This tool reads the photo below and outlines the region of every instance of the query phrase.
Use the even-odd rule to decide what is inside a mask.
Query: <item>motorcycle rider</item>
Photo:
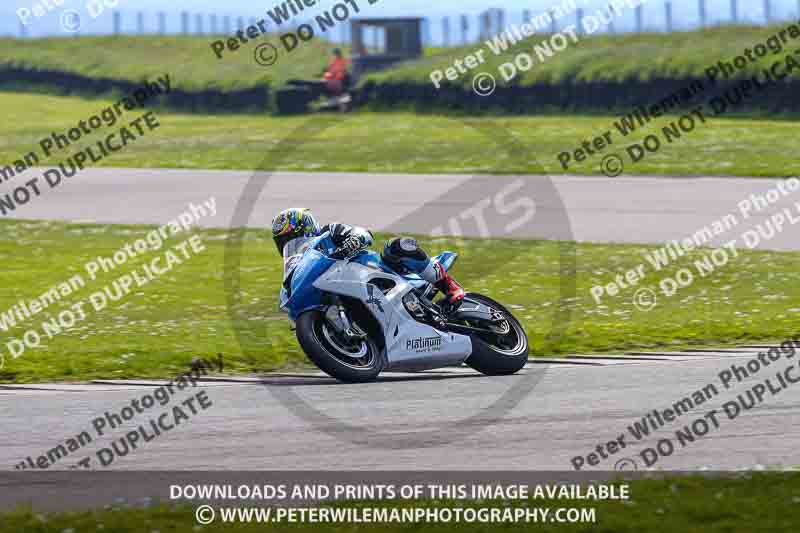
[[[324,75],[324,79],[327,90],[331,96],[338,96],[348,89],[350,84],[350,72],[349,74],[350,61],[344,57],[342,51],[337,48],[333,50],[333,56],[325,70]]]
[[[284,273],[289,272],[294,264],[304,253],[310,240],[326,232],[330,232],[330,237],[337,249],[335,254],[341,258],[349,257],[373,244],[374,238],[370,231],[360,227],[337,223],[333,223],[320,227],[310,210],[301,208],[290,208],[280,212],[272,221],[272,229],[273,239],[284,260]],[[441,291],[452,306],[457,306],[464,297],[465,291],[449,274],[445,268],[418,246],[416,239],[405,237],[396,237],[386,242],[381,257],[390,268],[399,274],[415,273]]]

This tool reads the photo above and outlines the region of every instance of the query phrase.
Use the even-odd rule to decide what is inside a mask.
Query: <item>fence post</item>
[[[551,9],[549,12],[551,21],[551,33],[555,35],[558,31],[557,22],[557,18],[555,15],[555,10]]]
[[[225,15],[223,19],[223,33],[227,35],[231,33],[231,21],[230,16]]]
[[[450,32],[449,17],[444,17],[442,21],[443,43],[445,47],[450,47]]]
[[[141,35],[145,33],[144,14],[144,13],[140,11],[138,12],[137,13],[137,35]]]
[[[496,13],[497,27],[497,34],[502,33],[505,29],[505,9],[498,9]]]
[[[610,34],[614,34],[615,32],[615,22],[616,12],[612,7],[610,3],[608,7],[610,16],[609,18],[609,22],[607,26],[607,29]]]
[[[666,31],[667,33],[671,33],[673,30],[672,7],[671,2],[665,2],[665,9]]]
[[[737,0],[730,0],[731,19],[734,24],[738,24],[738,4]]]
[[[576,32],[580,34],[581,33],[583,14],[583,9],[581,8],[577,8],[576,11]]]
[[[189,14],[186,12],[181,12],[181,33],[185,35],[189,34],[190,30],[189,25]]]
[[[203,18],[202,14],[196,14],[195,17],[195,34],[200,35],[204,34],[203,33]]]
[[[166,14],[163,12],[159,12],[158,15],[158,30],[159,34],[164,35],[166,32]]]
[[[19,34],[20,38],[24,38],[27,37],[27,29],[25,25],[20,19],[19,24]]]
[[[522,14],[523,19],[523,23],[530,23],[531,21],[531,11],[527,9],[523,11],[523,16]]]
[[[698,5],[700,24],[700,28],[706,28],[706,9],[705,0],[698,0]]]
[[[771,23],[772,19],[771,7],[771,3],[770,0],[764,0],[764,8],[765,20],[767,24]]]
[[[461,15],[460,20],[461,18],[461,31],[462,39],[461,37],[462,44],[467,44],[468,40],[469,22],[469,18],[465,15]]]
[[[426,41],[428,44],[428,46],[433,46],[433,42],[431,28],[430,20],[426,19],[425,32],[425,37]]]
[[[245,27],[244,18],[242,17],[237,17],[237,22],[236,27],[237,31],[242,29]]]
[[[643,5],[638,5],[635,10],[636,22],[636,29],[637,33],[642,33],[644,28],[643,9]]]

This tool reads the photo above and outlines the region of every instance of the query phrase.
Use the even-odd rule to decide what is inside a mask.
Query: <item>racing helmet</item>
[[[287,243],[299,237],[310,237],[317,236],[320,232],[320,227],[310,210],[303,208],[290,208],[280,212],[272,221],[272,229],[273,239],[281,256]]]

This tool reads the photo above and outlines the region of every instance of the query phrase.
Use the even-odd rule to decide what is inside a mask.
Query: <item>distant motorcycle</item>
[[[281,114],[290,114],[305,113],[311,110],[318,111],[335,111],[348,112],[354,107],[353,95],[349,88],[332,93],[329,88],[329,81],[288,80],[285,88],[278,91],[276,95],[276,103],[277,111]]]
[[[452,308],[446,300],[434,304],[437,289],[416,274],[402,275],[395,272],[374,252],[362,251],[351,257],[342,257],[343,252],[334,246],[327,232],[303,244],[304,251],[293,250],[288,246],[284,248],[284,260],[288,261],[280,303],[296,324],[296,336],[303,350],[315,365],[330,376],[345,382],[373,382],[383,370],[415,372],[430,369],[466,364],[486,375],[507,375],[517,373],[527,363],[529,347],[527,336],[519,321],[502,305],[487,297],[476,293],[467,293],[460,306]],[[452,252],[445,252],[435,258],[449,271],[458,256]]]

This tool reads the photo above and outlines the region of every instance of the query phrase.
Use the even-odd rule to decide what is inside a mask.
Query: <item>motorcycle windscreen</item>
[[[284,277],[284,280],[290,275],[304,253],[315,238],[307,236],[300,236],[286,243],[283,249]]]
[[[327,257],[315,249],[307,247],[306,251],[294,264],[291,273],[289,297],[285,305],[290,317],[294,320],[302,313],[322,306],[323,293],[312,284],[333,265],[336,261]]]

